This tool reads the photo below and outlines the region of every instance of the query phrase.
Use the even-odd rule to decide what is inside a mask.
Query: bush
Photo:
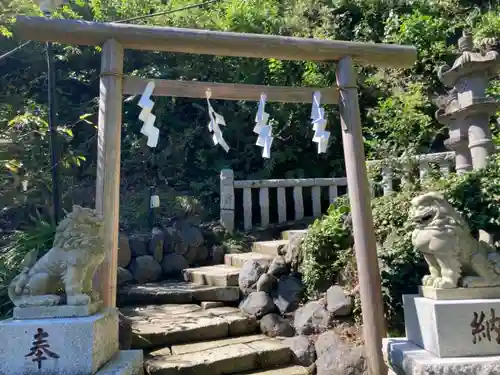
[[[500,155],[494,155],[485,168],[459,176],[452,174],[445,178],[439,177],[430,178],[423,183],[409,186],[402,191],[394,194],[373,199],[372,207],[383,294],[388,325],[390,329],[399,332],[403,329],[402,294],[416,294],[422,277],[428,272],[428,268],[421,254],[414,250],[411,241],[412,225],[407,219],[411,199],[428,191],[440,191],[454,208],[465,218],[474,234],[481,228],[500,238]],[[347,199],[343,199],[340,203],[331,206],[327,214],[323,218],[316,220],[309,230],[302,247],[304,254],[304,262],[303,266],[304,280],[309,295],[314,296],[336,281],[344,279],[345,283],[351,286],[356,277],[352,275],[352,266],[355,262],[349,230],[344,224],[344,216],[349,210]]]
[[[13,278],[20,272],[20,265],[24,258],[31,250],[39,250],[38,256],[42,256],[47,251],[51,248],[53,241],[55,232],[55,228],[52,224],[42,220],[36,220],[35,225],[23,231],[17,231],[10,234],[6,240],[7,245],[0,249],[0,319],[7,317],[12,309],[12,304],[8,296],[8,287]]]
[[[347,229],[345,223],[349,208],[347,199],[339,199],[335,204],[331,205],[326,215],[322,218],[316,220],[310,227],[302,245],[303,261],[301,269],[306,287],[306,292],[309,297],[314,298],[320,293],[326,290],[342,273],[341,271],[348,265],[352,258],[352,250],[353,240],[351,234]]]

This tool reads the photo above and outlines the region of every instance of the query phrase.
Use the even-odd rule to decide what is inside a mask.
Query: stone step
[[[289,366],[287,367],[283,367],[272,369],[252,371],[253,372],[246,372],[242,374],[241,373],[238,375],[308,375],[310,374],[307,367],[297,366]]]
[[[174,281],[164,281],[156,283],[151,283],[139,285],[126,285],[120,288],[117,294],[118,306],[139,306],[159,304],[186,304],[207,301],[229,302],[238,301],[240,296],[240,292],[238,287],[228,286],[204,286],[186,282]]]
[[[254,242],[252,247],[252,251],[258,253],[274,256],[273,257],[278,256],[280,251],[288,242],[288,240],[275,240],[271,241],[264,241]]]
[[[299,230],[288,230],[281,232],[282,238],[282,239],[287,240],[289,240],[292,236],[297,235],[304,235],[307,233],[307,229],[303,229]]]
[[[125,351],[118,351],[113,358],[109,361],[100,369],[99,369],[95,375],[143,375],[143,354],[142,350],[129,350]]]
[[[238,308],[230,307],[221,307],[204,310],[199,305],[189,304],[182,305],[159,305],[140,307],[121,308],[120,311],[132,321],[132,348],[157,348],[161,346],[215,339],[257,333],[258,327],[256,319],[241,312]]]
[[[225,259],[224,257],[225,264],[230,266],[237,267],[241,268],[246,261],[251,260],[256,260],[260,262],[270,264],[275,257],[271,255],[252,252],[244,253],[225,254]]]
[[[217,265],[194,268],[184,269],[184,277],[185,281],[200,285],[223,286],[238,286],[239,269],[225,264],[219,264]]]
[[[189,344],[172,346],[172,355],[168,347],[151,353],[145,361],[146,372],[151,375],[168,375],[191,374],[216,375],[232,374],[261,369],[268,369],[289,364],[292,359],[292,351],[278,340],[262,335],[255,335]]]

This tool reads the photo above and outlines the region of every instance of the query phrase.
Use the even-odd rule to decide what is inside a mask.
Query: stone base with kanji
[[[389,367],[388,375],[490,375],[496,375],[500,374],[500,355],[494,356],[464,357],[454,357],[440,358],[425,350],[413,343],[406,338],[390,338],[384,339],[383,348],[386,362]]]
[[[471,299],[449,300],[437,300],[416,295],[403,295],[406,336],[408,340],[437,357],[441,358],[456,357],[489,356],[500,356],[500,299]]]
[[[71,375],[118,374],[139,375],[143,374],[142,351],[134,351],[120,352],[118,345],[118,316],[115,309],[108,309],[94,315],[84,317],[22,320],[9,319],[0,322],[0,375]]]

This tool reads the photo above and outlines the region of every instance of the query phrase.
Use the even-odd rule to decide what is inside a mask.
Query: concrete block
[[[118,350],[118,316],[116,310],[110,309],[88,317],[21,320],[8,319],[0,322],[0,375],[70,375],[81,374],[89,375],[94,374],[115,355]]]
[[[117,352],[113,358],[102,368],[94,375],[144,375],[143,354],[142,350],[129,350],[127,351],[121,351]]]
[[[387,338],[383,340],[383,349],[387,359],[388,363],[392,368],[388,374],[394,373],[398,375],[482,375],[496,375],[500,374],[500,356],[468,357],[461,357],[439,358],[404,338]]]
[[[237,268],[223,264],[220,265],[208,266],[203,267],[184,269],[184,278],[186,282],[191,282],[197,285],[224,286],[222,287],[231,286],[238,286],[239,267]]]
[[[93,315],[99,311],[102,306],[102,301],[95,302],[85,305],[67,305],[45,306],[37,306],[15,307],[13,311],[13,319],[43,319],[81,317]]]
[[[453,357],[482,356],[500,355],[500,299],[450,300],[435,300],[414,295],[404,295],[403,299],[405,318],[406,335],[410,341],[440,358]]]
[[[252,252],[270,255],[274,257],[280,254],[283,248],[288,244],[289,240],[274,240],[270,241],[264,241],[254,242],[252,248]]]
[[[233,253],[225,254],[224,262],[227,265],[240,268],[249,260],[256,260],[260,263],[269,265],[275,257],[272,255],[250,252],[247,253]]]
[[[423,286],[419,286],[420,296],[436,300],[458,300],[481,299],[500,299],[500,287],[491,287],[469,288],[436,289],[434,288]]]

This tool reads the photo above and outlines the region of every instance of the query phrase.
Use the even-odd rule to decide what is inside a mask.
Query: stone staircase
[[[146,374],[157,375],[228,375],[232,374],[277,375],[308,375],[307,368],[293,365],[292,351],[277,338],[270,338],[259,333],[259,325],[256,318],[242,313],[236,306],[240,298],[238,283],[239,270],[246,260],[254,259],[270,263],[284,245],[285,246],[292,231],[282,233],[283,240],[255,242],[251,253],[226,254],[224,264],[189,269],[185,270],[185,282],[171,281],[141,285],[130,285],[121,288],[118,293],[118,304],[122,313],[131,320],[133,333],[132,348],[144,349]]]

